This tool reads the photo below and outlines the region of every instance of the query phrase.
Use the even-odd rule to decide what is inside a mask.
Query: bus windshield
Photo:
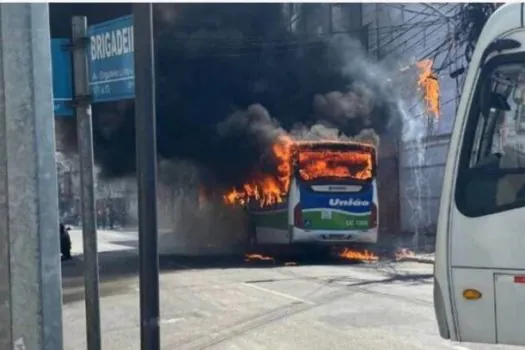
[[[304,181],[329,180],[344,180],[371,181],[375,172],[375,152],[374,147],[362,144],[346,142],[313,142],[309,143],[298,143],[295,156],[295,167],[300,179]]]

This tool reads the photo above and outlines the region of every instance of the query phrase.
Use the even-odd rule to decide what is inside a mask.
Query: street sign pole
[[[83,16],[72,17],[72,37],[75,107],[77,122],[77,128],[78,148],[80,163],[81,200],[84,265],[87,346],[87,350],[101,350],[101,343],[99,285],[95,198],[94,175],[93,145],[91,103],[89,97],[87,50],[88,45],[87,30],[87,18]]]
[[[139,203],[139,249],[140,271],[140,307],[141,329],[141,350],[160,350],[159,310],[159,268],[157,238],[157,205],[156,197],[157,193],[156,182],[156,138],[155,121],[156,117],[155,98],[155,82],[153,28],[153,5],[149,3],[133,3],[134,32],[135,84],[135,113],[138,193]]]
[[[58,220],[58,198],[53,110],[52,99],[51,51],[48,4],[22,3],[13,4],[1,3],[0,8],[0,210],[0,349],[23,350],[27,349],[58,350],[63,348],[62,333],[62,299]]]

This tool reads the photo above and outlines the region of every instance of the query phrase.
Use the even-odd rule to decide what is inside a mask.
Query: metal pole
[[[134,31],[135,89],[135,112],[138,194],[139,234],[140,286],[141,350],[160,350],[159,307],[159,270],[157,237],[157,203],[156,196],[157,192],[156,183],[156,138],[155,121],[156,117],[155,98],[155,84],[153,22],[153,5],[149,3],[133,3]]]
[[[55,136],[52,98],[51,51],[48,4],[21,3],[13,4],[2,3],[0,7],[0,235],[0,349],[28,349],[59,350],[63,348],[62,331],[62,299],[58,220],[58,195],[55,150]]]
[[[94,174],[93,146],[91,105],[89,101],[88,68],[87,61],[87,18],[83,16],[72,17],[72,38],[75,105],[77,124],[77,132],[80,169],[82,225],[84,261],[85,296],[86,318],[87,350],[101,350],[101,339],[98,262],[97,243]]]
[[[330,1],[327,5],[328,15],[328,32],[330,35],[330,37],[333,33],[333,5]]]

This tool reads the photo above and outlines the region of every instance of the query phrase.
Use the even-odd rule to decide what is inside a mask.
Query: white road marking
[[[186,320],[183,318],[170,318],[168,319],[161,319],[160,324],[172,324],[180,322]]]
[[[307,300],[288,294],[276,291],[262,287],[249,283],[243,282],[242,284],[248,287],[250,287],[254,289],[279,296],[292,300],[311,305],[315,305],[315,303],[311,301]]]

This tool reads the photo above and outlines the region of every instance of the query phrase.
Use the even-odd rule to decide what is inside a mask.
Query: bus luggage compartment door
[[[496,335],[497,343],[516,345],[520,345],[525,344],[525,333],[524,329],[525,321],[525,313],[522,311],[525,310],[525,272],[519,275],[508,273],[498,273],[494,274],[495,295],[496,331]]]

